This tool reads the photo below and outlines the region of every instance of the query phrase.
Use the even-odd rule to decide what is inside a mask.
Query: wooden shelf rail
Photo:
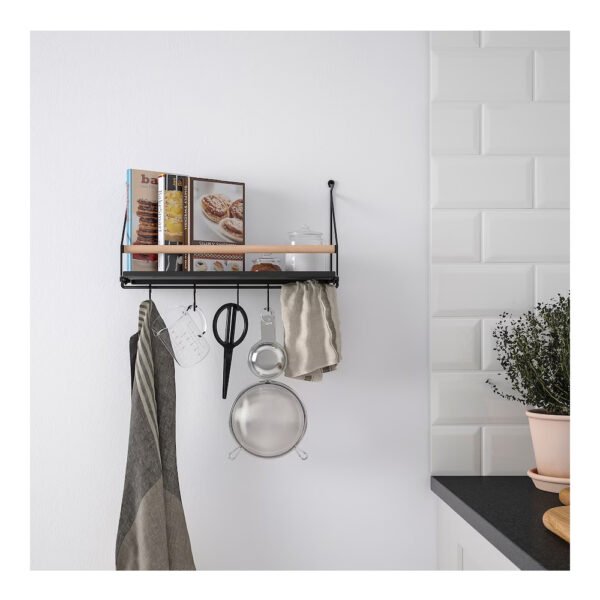
[[[310,254],[314,253],[325,254],[335,254],[336,249],[335,245],[248,245],[218,244],[216,245],[123,245],[123,252],[131,254],[186,254],[209,253],[229,254],[268,253],[281,254],[279,253]]]

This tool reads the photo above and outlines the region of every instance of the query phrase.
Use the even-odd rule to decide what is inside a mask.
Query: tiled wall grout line
[[[501,368],[497,369],[464,369],[460,370],[454,369],[451,370],[447,369],[436,369],[435,372],[437,375],[452,374],[480,374],[490,376],[497,374],[499,372],[503,372]]]
[[[481,210],[479,217],[480,235],[480,263],[485,263],[484,234],[484,216],[485,210]]]
[[[568,213],[570,208],[554,207],[536,207],[532,206],[530,207],[506,207],[482,208],[481,210],[487,213],[519,212],[540,213],[546,212],[548,213],[553,212],[557,213],[561,212]],[[467,207],[460,207],[444,206],[442,207],[433,207],[433,210],[437,212],[472,212],[477,211],[477,208]]]
[[[478,156],[482,156],[484,147],[484,105],[485,104],[481,103],[479,109],[479,125],[480,129],[479,142],[479,149]]]
[[[542,104],[558,105],[565,104],[569,104],[569,101],[565,100],[534,100],[530,98],[507,102],[501,99],[493,100],[489,99],[484,101],[466,98],[458,100],[448,99],[438,99],[429,101],[433,105],[443,105],[454,106],[464,104],[502,104],[525,105],[532,106]]]
[[[477,475],[483,475],[484,473],[484,463],[485,459],[484,452],[484,427],[482,424],[480,427],[481,434],[480,435],[480,471]]]
[[[535,102],[537,98],[536,87],[536,52],[534,49],[532,52],[532,100]]]
[[[532,191],[531,189],[532,196],[532,206],[534,209],[538,208],[536,199],[537,195],[536,184],[536,180],[537,172],[536,174],[537,164],[536,156],[532,156]]]
[[[457,32],[438,37],[430,56],[431,102],[438,114],[430,127],[437,150],[430,163],[432,232],[431,296],[431,378],[432,468],[434,473],[484,475],[523,474],[534,463],[523,406],[494,397],[484,380],[502,371],[494,356],[492,332],[499,314],[506,310],[515,316],[568,287],[568,163],[568,95],[565,91],[565,54],[569,40],[560,32],[485,32]],[[552,55],[551,48],[562,50],[562,54]]]
[[[559,158],[568,158],[570,154],[566,153],[546,154],[538,156],[538,153],[520,153],[517,152],[509,154],[504,154],[492,153],[483,155],[481,154],[438,154],[431,157],[436,159],[445,158],[456,158],[458,157],[467,159],[488,158],[546,158],[550,157]],[[433,103],[436,105],[446,105],[450,103]],[[549,104],[540,102],[535,104]],[[559,104],[565,104],[564,102]]]
[[[497,261],[459,261],[450,259],[446,261],[440,260],[433,261],[435,266],[458,266],[478,268],[481,267],[487,267],[492,269],[496,267],[525,266],[550,265],[568,265],[570,261],[564,260],[558,260],[554,259],[545,261],[519,260],[520,259]]]
[[[480,320],[480,329],[479,344],[480,358],[481,356],[480,368],[483,372],[484,363],[483,361],[485,345],[484,319],[482,317]]]

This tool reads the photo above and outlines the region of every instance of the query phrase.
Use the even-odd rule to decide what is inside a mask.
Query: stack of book
[[[126,229],[128,243],[135,245],[196,245],[245,244],[245,184],[162,172],[129,169],[127,173],[128,212]],[[195,253],[191,254],[128,254],[126,270],[133,271],[243,271],[245,267],[245,254]]]

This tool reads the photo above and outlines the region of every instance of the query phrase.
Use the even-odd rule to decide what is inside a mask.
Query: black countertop
[[[570,545],[546,529],[542,522],[542,515],[547,509],[561,505],[557,494],[541,491],[535,488],[531,480],[525,476],[431,476],[431,489],[457,513],[519,568],[523,570],[570,570]]]

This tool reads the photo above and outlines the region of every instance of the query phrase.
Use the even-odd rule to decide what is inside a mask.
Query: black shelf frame
[[[195,272],[133,272],[125,271],[122,276],[129,284],[144,288],[151,285],[153,289],[169,289],[199,287],[209,287],[216,289],[236,287],[253,289],[274,288],[281,285],[298,281],[304,281],[315,280],[322,283],[331,283],[335,284],[336,276],[335,272],[321,271],[294,272],[290,271],[268,272],[205,272],[201,273]]]
[[[321,283],[339,286],[339,246],[333,196],[335,181],[329,179],[329,243],[335,247],[335,252],[329,256],[329,271],[317,271],[237,272],[165,272],[123,271],[124,240],[127,217],[126,211],[122,231],[119,260],[120,270],[120,281],[122,289],[148,289],[150,293],[154,289],[279,289],[283,284],[313,280]]]

